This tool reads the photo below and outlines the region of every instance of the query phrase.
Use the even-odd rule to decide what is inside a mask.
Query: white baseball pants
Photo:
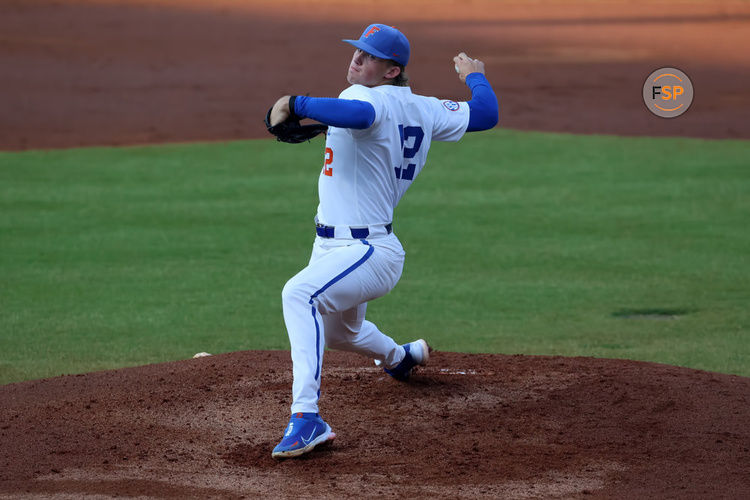
[[[385,295],[396,285],[402,273],[405,253],[398,238],[393,233],[386,236],[364,240],[315,238],[310,264],[286,283],[282,292],[283,314],[290,342],[293,367],[293,400],[290,412],[318,412],[318,401],[320,394],[322,360],[325,346],[335,349],[355,352],[382,361],[388,368],[397,365],[405,355],[404,349],[365,318],[367,302]]]

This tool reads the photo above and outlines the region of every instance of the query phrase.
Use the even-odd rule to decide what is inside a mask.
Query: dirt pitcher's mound
[[[409,384],[396,383],[362,357],[334,352],[326,353],[321,412],[337,434],[335,441],[300,459],[277,462],[269,456],[287,422],[291,375],[289,354],[277,351],[236,353],[186,361],[0,386],[0,496],[113,495],[172,497],[246,496],[323,497],[361,496],[414,497],[657,497],[750,498],[750,379],[640,362],[595,359],[435,353],[430,366],[421,370]]]

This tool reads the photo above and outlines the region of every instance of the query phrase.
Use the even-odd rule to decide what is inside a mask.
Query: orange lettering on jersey
[[[332,148],[326,147],[325,152],[325,157],[324,165],[323,174],[327,176],[333,176],[333,167],[328,167],[333,161],[333,153]]]

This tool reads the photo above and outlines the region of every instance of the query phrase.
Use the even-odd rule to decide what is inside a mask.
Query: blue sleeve
[[[466,83],[470,88],[472,92],[472,99],[468,103],[470,110],[470,117],[467,132],[486,130],[492,128],[498,123],[499,117],[499,110],[497,98],[490,84],[484,75],[480,73],[472,73],[466,76]]]
[[[321,98],[302,96],[295,96],[294,103],[294,113],[301,117],[311,118],[325,124],[336,127],[355,129],[365,129],[370,127],[374,122],[376,115],[374,107],[369,102],[358,100],[351,100],[335,98]]]

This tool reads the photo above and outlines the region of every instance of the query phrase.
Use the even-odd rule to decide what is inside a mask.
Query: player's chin
[[[347,74],[347,79],[348,83],[353,84],[359,83],[359,73],[354,70],[353,71],[350,67]]]

